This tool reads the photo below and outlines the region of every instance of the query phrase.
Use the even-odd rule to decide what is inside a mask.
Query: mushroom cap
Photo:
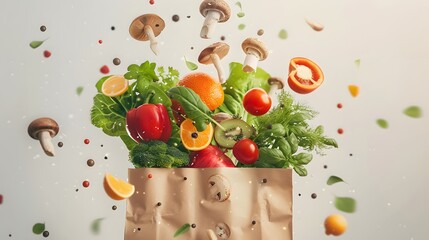
[[[218,11],[221,15],[219,21],[220,22],[224,22],[228,20],[230,18],[231,14],[231,10],[228,4],[228,3],[223,0],[204,0],[200,5],[199,9],[201,14],[205,17],[209,11],[213,10]]]
[[[284,83],[282,79],[277,77],[270,77],[268,80],[268,84],[271,85],[277,85],[278,89],[283,89],[284,87]]]
[[[52,137],[56,136],[59,131],[59,127],[56,121],[52,119],[47,117],[42,117],[44,118],[39,118],[34,120],[29,124],[28,129],[28,134],[34,139],[38,140],[38,136],[39,132],[44,131],[48,131]]]
[[[149,26],[152,30],[156,38],[156,36],[158,36],[165,27],[165,23],[163,19],[159,16],[155,14],[144,14],[134,19],[130,25],[129,30],[130,35],[135,39],[141,41],[145,41],[149,40],[149,36],[146,34],[144,30],[145,26]]]
[[[221,42],[216,42],[205,48],[200,54],[198,58],[198,61],[203,64],[211,64],[212,62],[211,54],[215,54],[218,55],[219,59],[221,59],[227,55],[229,51],[230,47],[228,44]]]
[[[247,53],[250,50],[258,53],[259,55],[259,60],[261,61],[266,59],[268,55],[268,50],[263,42],[262,42],[255,38],[246,38],[242,43],[242,47],[243,51]]]

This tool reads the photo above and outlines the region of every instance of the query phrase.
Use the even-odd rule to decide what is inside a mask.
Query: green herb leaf
[[[353,198],[347,197],[336,197],[335,202],[335,206],[338,210],[349,213],[352,213],[356,211],[356,202]]]
[[[31,48],[35,49],[42,45],[43,44],[45,40],[41,41],[33,41],[29,44]]]
[[[291,152],[292,154],[296,153],[296,152],[298,149],[299,145],[299,141],[297,137],[296,137],[294,133],[291,133],[287,139],[285,140],[287,140],[291,147]]]
[[[45,224],[43,223],[36,223],[35,225],[34,223],[32,230],[34,234],[39,234],[43,233],[43,232],[45,229]]]
[[[377,119],[376,123],[380,126],[378,127],[384,128],[384,129],[388,128],[388,122],[384,119]]]
[[[418,118],[422,117],[422,112],[420,108],[421,107],[415,106],[411,106],[407,108],[402,112],[406,115],[413,118]]]
[[[203,131],[207,126],[208,120],[215,122],[211,117],[211,112],[208,108],[202,101],[198,95],[192,90],[188,88],[180,86],[178,86],[169,90],[169,94],[171,98],[179,102],[183,108],[187,116],[192,119],[195,123],[194,124],[198,131]]]
[[[185,60],[186,66],[187,66],[189,70],[193,71],[198,69],[198,65],[194,63],[187,60],[185,56]]]
[[[361,60],[360,59],[356,59],[354,62],[356,66],[356,67],[360,67]]]
[[[237,17],[241,18],[245,16],[245,13],[243,12],[239,12],[238,14],[237,12]]]
[[[102,86],[105,81],[110,77],[113,75],[108,75],[110,76],[105,76],[98,80],[96,84],[96,88],[98,92],[98,93],[102,93]]]
[[[188,223],[185,224],[181,226],[181,227],[177,229],[173,237],[176,237],[181,235],[187,232],[190,228],[190,224]]]
[[[327,185],[332,185],[336,183],[343,182],[345,181],[341,178],[336,176],[330,176],[327,181]]]
[[[293,168],[298,175],[301,176],[307,176],[308,173],[307,172],[306,168],[304,166],[300,165],[295,165]]]
[[[285,165],[286,161],[286,160],[282,152],[278,149],[272,149],[265,147],[263,147],[259,149],[259,159],[255,162],[254,166],[256,167],[265,168],[281,168]]]
[[[119,136],[126,146],[128,150],[130,150],[136,145],[138,144],[130,137],[128,136],[130,135],[121,135]]]
[[[305,165],[309,163],[310,162],[311,162],[313,156],[311,155],[313,154],[305,153],[300,153],[298,154],[297,154],[293,156],[292,155],[293,160],[297,162],[301,165]]]
[[[80,86],[76,88],[76,93],[79,97],[80,96],[84,89],[84,87],[82,86]]]
[[[239,24],[238,27],[239,30],[243,30],[245,28],[245,24]]]
[[[94,234],[99,234],[101,229],[101,223],[103,219],[104,221],[104,218],[98,218],[94,220],[91,224],[91,232]]]
[[[290,145],[286,140],[285,138],[279,138],[275,143],[275,147],[276,145],[286,158],[291,157],[291,153],[292,154]]]
[[[242,99],[242,97],[236,97],[229,94],[224,94],[224,101],[221,106],[219,106],[218,110],[221,112],[227,113],[233,116],[239,116],[242,114],[243,110],[244,109],[240,99]]]
[[[288,35],[287,31],[285,29],[281,29],[278,34],[278,36],[279,38],[285,40],[283,39],[287,39]]]
[[[236,2],[236,4],[240,9],[241,10],[242,9],[242,5],[241,2]]]
[[[128,110],[123,107],[118,99],[114,97],[108,97],[100,93],[94,97],[94,102],[93,106],[91,110],[91,123],[95,126],[102,129],[104,133],[110,136],[116,136],[127,135],[125,127],[125,117]]]
[[[270,78],[270,75],[262,69],[258,67],[255,72],[247,73],[242,70],[243,66],[241,63],[233,62],[230,65],[230,74],[228,78],[224,84],[223,84],[225,93],[234,96],[244,96],[245,93],[252,88],[262,88],[269,93],[270,87],[268,83],[268,79]],[[242,100],[240,98],[240,103]]]

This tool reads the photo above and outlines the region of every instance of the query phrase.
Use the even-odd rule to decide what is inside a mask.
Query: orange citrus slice
[[[131,184],[123,180],[119,179],[108,173],[106,173],[104,179],[104,189],[108,196],[115,200],[122,200],[131,197],[134,193],[135,189],[134,185]]]
[[[201,150],[205,148],[209,145],[212,140],[214,131],[212,125],[208,124],[206,129],[202,132],[198,132],[196,128],[193,124],[192,120],[188,118],[181,123],[180,130],[180,136],[183,144],[185,148],[192,151],[196,151]]]
[[[115,75],[110,77],[104,81],[101,88],[101,92],[105,95],[110,97],[114,97],[119,96],[126,92],[128,88],[128,80],[126,80],[123,76],[119,76]]]
[[[359,93],[359,87],[355,85],[349,85],[348,88],[350,93],[353,97],[357,97]]]

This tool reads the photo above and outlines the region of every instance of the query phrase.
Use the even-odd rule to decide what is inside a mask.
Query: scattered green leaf
[[[361,60],[360,59],[356,59],[354,62],[357,67],[360,67]]]
[[[336,176],[330,176],[327,181],[327,185],[332,185],[336,183],[343,182],[345,181],[341,178]]]
[[[406,115],[413,118],[418,118],[422,117],[422,112],[420,108],[421,107],[415,106],[411,106],[407,108],[402,112]]]
[[[388,122],[384,119],[377,119],[376,123],[382,128],[387,129],[388,127]]]
[[[101,229],[101,223],[103,219],[104,221],[104,218],[98,218],[94,220],[91,224],[91,232],[94,234],[99,234]]]
[[[43,232],[45,229],[45,224],[43,223],[36,223],[35,225],[34,223],[32,230],[34,234],[39,234],[43,233]]]
[[[278,34],[278,37],[281,39],[287,39],[288,35],[287,31],[285,29],[281,29]]]
[[[335,206],[338,210],[349,213],[352,213],[356,211],[356,202],[353,198],[347,197],[336,197],[335,202]]]
[[[189,70],[193,71],[198,69],[198,65],[197,65],[194,63],[187,60],[185,56],[185,60],[186,66],[187,66]]]
[[[245,16],[245,13],[243,12],[239,12],[238,14],[237,12],[237,17],[241,18]]]
[[[238,27],[239,30],[243,30],[245,28],[245,24],[239,24]]]
[[[174,233],[174,237],[180,236],[181,235],[187,232],[190,228],[190,224],[188,223],[185,224],[176,230],[175,235]]]
[[[41,41],[33,41],[29,44],[31,48],[35,49],[42,45],[43,44],[45,40]]]
[[[240,9],[241,10],[242,9],[242,5],[241,2],[236,2],[236,4]]]
[[[79,97],[80,96],[84,89],[84,87],[82,86],[80,86],[76,88],[76,93]]]

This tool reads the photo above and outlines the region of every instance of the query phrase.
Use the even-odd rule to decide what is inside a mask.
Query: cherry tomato
[[[240,140],[236,143],[235,144],[233,148],[233,154],[238,161],[244,164],[252,164],[258,160],[259,156],[259,151],[258,147],[255,142],[249,139],[245,138]]]
[[[268,112],[270,110],[272,102],[271,97],[267,94],[265,90],[261,88],[253,88],[246,93],[243,99],[243,105],[246,111],[251,114],[255,116],[259,116],[264,114]]]

